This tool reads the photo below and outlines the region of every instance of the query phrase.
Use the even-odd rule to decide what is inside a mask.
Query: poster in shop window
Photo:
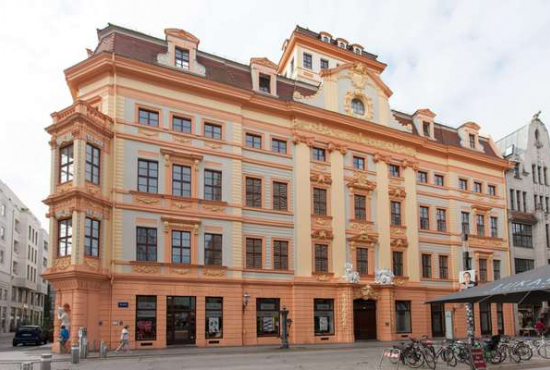
[[[263,332],[266,333],[270,333],[275,331],[274,326],[275,328],[274,322],[274,318],[272,317],[263,317]]]
[[[322,317],[319,317],[319,330],[322,332],[328,332],[328,321],[329,323],[328,317],[324,316],[320,316]]]
[[[215,334],[219,333],[219,318],[217,317],[210,317],[208,320],[208,332],[211,334]]]

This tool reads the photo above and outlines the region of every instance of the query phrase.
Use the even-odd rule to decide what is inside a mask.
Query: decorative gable
[[[205,74],[205,68],[197,62],[197,51],[200,41],[197,37],[186,31],[181,29],[169,28],[171,29],[165,29],[165,33],[168,50],[167,54],[160,54],[156,57],[159,63],[171,66],[175,68],[186,70],[203,75]]]
[[[415,126],[418,133],[422,136],[430,139],[435,140],[434,133],[434,119],[437,115],[429,109],[424,108],[422,109],[418,109],[413,115],[413,123]]]
[[[458,128],[458,134],[460,138],[460,142],[462,147],[470,149],[479,151],[483,151],[483,147],[479,144],[479,134],[480,126],[476,123],[471,121],[465,123]]]
[[[277,96],[277,71],[278,65],[266,58],[251,58],[250,62],[252,83],[254,91],[258,91]]]

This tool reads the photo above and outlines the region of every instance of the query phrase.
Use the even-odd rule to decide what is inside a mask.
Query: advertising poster
[[[466,270],[460,272],[459,277],[460,289],[461,291],[467,289],[477,286],[475,270]]]

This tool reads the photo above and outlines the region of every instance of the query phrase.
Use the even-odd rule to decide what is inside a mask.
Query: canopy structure
[[[539,303],[543,301],[550,301],[550,265],[546,265],[529,271],[507,277],[502,279],[431,300],[425,303],[474,303],[482,301],[489,303]]]

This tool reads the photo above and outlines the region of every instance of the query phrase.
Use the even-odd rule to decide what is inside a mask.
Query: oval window
[[[351,106],[353,113],[359,115],[363,116],[365,113],[365,107],[362,101],[356,98],[351,101]]]

